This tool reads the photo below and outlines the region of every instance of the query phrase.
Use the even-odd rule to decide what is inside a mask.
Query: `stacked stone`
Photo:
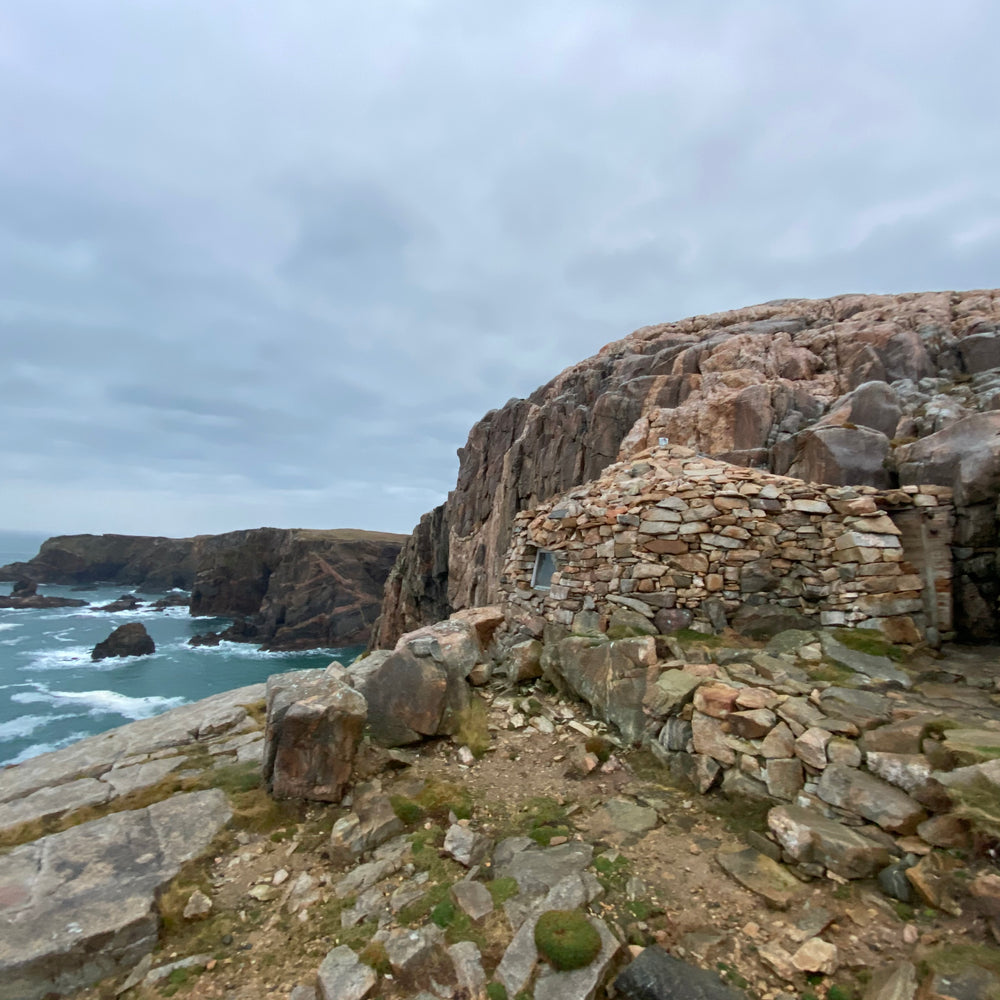
[[[688,449],[675,446],[649,450],[636,460],[611,466],[602,478],[517,516],[502,585],[508,607],[537,635],[546,622],[569,626],[576,612],[625,606],[653,620],[660,609],[678,609],[696,627],[717,629],[741,609],[770,604],[816,618],[818,624],[874,627],[893,641],[920,642],[932,626],[936,637],[950,629],[950,574],[947,563],[935,567],[935,579],[926,582],[906,560],[893,514],[919,511],[925,536],[946,550],[953,519],[950,489],[938,486],[909,486],[896,490],[816,485],[702,457]],[[547,591],[531,588],[531,575],[538,548],[556,553],[557,570]],[[933,602],[933,620],[928,619],[928,598]]]

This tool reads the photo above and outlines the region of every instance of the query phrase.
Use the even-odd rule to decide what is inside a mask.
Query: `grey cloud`
[[[993,43],[1000,13],[984,0],[826,4],[773,0],[678,9],[650,0],[461,3],[457,0],[249,5],[232,0],[138,5],[122,0],[16,0],[5,8],[0,61],[0,331],[6,364],[0,373],[0,526],[48,530],[134,530],[185,533],[265,523],[407,529],[453,485],[457,450],[473,420],[638,326],[780,297],[994,285],[1000,253]]]

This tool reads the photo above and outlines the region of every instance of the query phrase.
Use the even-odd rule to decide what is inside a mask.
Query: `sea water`
[[[89,606],[33,610],[0,609],[0,765],[16,763],[82,738],[226,690],[265,680],[270,674],[299,669],[324,667],[335,659],[348,664],[363,647],[292,652],[263,652],[252,644],[224,642],[217,646],[188,646],[188,640],[195,634],[224,629],[232,622],[225,618],[191,617],[186,606],[154,611],[150,605],[162,594],[136,593],[144,605],[135,611],[110,613],[94,610],[94,606],[109,603],[131,589],[120,585],[74,587],[40,584],[39,594],[85,599]],[[157,650],[152,655],[91,661],[91,649],[119,625],[140,620],[153,639]],[[0,564],[30,559],[44,537],[0,532]],[[5,593],[12,585],[0,583]]]

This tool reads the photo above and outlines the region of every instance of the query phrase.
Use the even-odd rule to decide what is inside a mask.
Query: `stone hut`
[[[612,613],[623,608],[651,620],[662,633],[685,627],[717,632],[728,624],[743,628],[767,616],[782,616],[788,623],[873,628],[894,642],[937,644],[952,634],[951,545],[954,514],[949,488],[930,485],[887,490],[814,484],[708,458],[684,447],[663,445],[608,468],[600,478],[517,515],[501,583],[510,625],[540,637],[547,624],[570,626],[579,611],[599,613],[605,627]]]

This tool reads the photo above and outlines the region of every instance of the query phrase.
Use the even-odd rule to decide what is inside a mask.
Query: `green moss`
[[[613,745],[606,738],[595,735],[587,739],[584,744],[585,751],[595,755],[601,763],[606,762],[610,757],[613,751]]]
[[[449,813],[453,813],[459,819],[471,819],[473,802],[469,790],[458,783],[429,779],[414,800],[426,813],[428,817],[437,823],[447,822]]]
[[[855,994],[853,990],[847,987],[837,984],[833,984],[827,989],[826,1000],[855,1000]]]
[[[549,910],[540,915],[535,927],[534,938],[539,954],[557,970],[566,971],[587,966],[596,958],[601,948],[601,937],[584,913],[578,910]]]
[[[486,987],[486,993],[488,1000],[508,1000],[508,994],[503,984],[496,982],[490,982]]]
[[[425,809],[412,799],[401,795],[391,795],[390,803],[396,816],[407,826],[413,826],[422,821],[426,815]]]
[[[457,911],[455,904],[450,898],[446,898],[436,905],[431,911],[430,915],[432,922],[443,929],[449,927],[455,919]]]
[[[829,631],[841,644],[853,650],[877,656],[887,657],[897,662],[903,662],[906,658],[905,651],[893,644],[871,629],[834,628]]]
[[[499,907],[506,901],[518,895],[520,890],[517,881],[512,877],[507,876],[490,881],[486,886],[493,900],[494,906]]]

